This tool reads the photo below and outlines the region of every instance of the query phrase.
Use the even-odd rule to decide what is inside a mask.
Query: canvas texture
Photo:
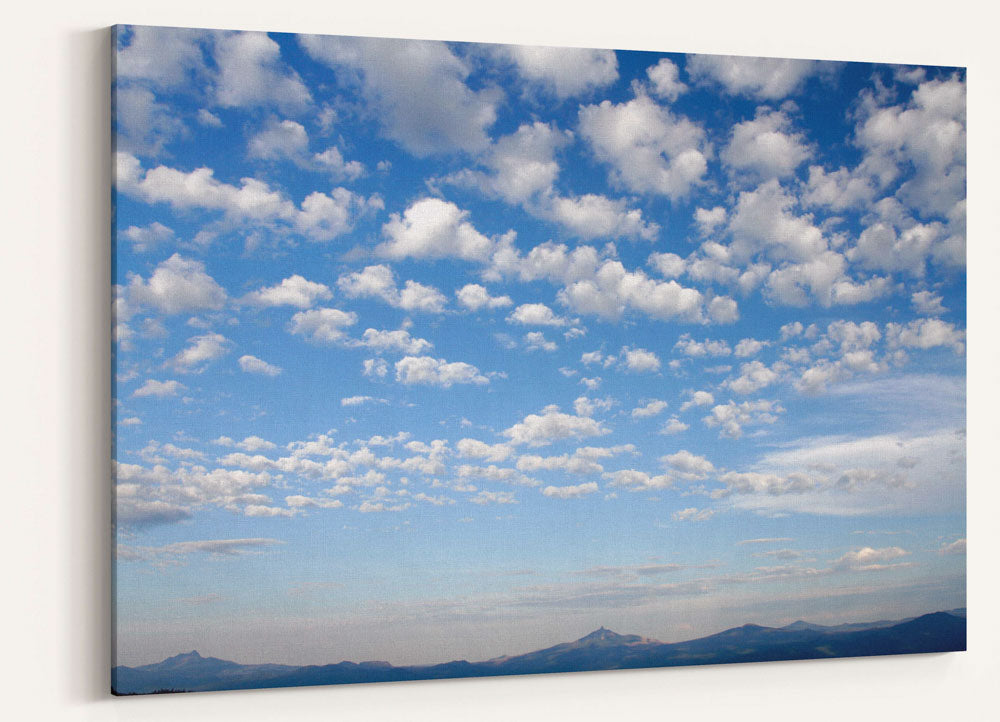
[[[114,515],[112,692],[119,695],[470,677],[955,651],[966,647],[966,77],[962,68],[130,26],[112,28]]]

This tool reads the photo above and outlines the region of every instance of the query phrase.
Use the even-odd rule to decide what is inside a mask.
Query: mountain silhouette
[[[135,667],[119,666],[112,669],[112,692],[117,695],[358,683],[623,669],[956,651],[966,650],[966,621],[964,608],[902,620],[827,626],[800,621],[778,628],[747,624],[701,638],[675,643],[665,643],[635,635],[622,635],[602,627],[576,640],[520,655],[504,656],[480,662],[458,660],[436,665],[397,666],[381,661],[299,666],[268,664],[248,665],[201,655],[196,651],[180,654],[156,663]]]

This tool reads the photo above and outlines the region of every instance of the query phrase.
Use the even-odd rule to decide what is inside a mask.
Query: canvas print
[[[966,76],[963,68],[128,26],[113,28],[114,587],[112,692],[121,695],[939,652],[966,649],[966,546]]]

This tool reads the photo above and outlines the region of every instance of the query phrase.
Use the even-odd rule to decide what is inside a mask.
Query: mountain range
[[[778,628],[747,624],[701,638],[675,643],[665,643],[635,635],[621,635],[603,627],[579,639],[525,654],[499,657],[481,662],[453,661],[441,664],[416,666],[395,666],[387,662],[340,662],[335,664],[299,666],[272,664],[248,665],[201,655],[196,651],[177,655],[157,663],[134,667],[118,666],[112,669],[111,693],[121,695],[436,679],[770,661],[958,651],[966,650],[966,609],[954,609],[901,620],[827,626],[800,621]]]

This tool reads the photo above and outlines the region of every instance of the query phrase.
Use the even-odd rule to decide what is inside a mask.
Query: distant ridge
[[[268,664],[248,665],[201,655],[196,651],[176,655],[157,663],[136,667],[116,666],[112,671],[112,693],[117,695],[339,684],[640,668],[957,651],[966,650],[966,621],[964,608],[901,620],[827,626],[798,621],[780,628],[748,624],[700,638],[677,643],[665,643],[635,635],[623,635],[602,627],[574,641],[519,655],[500,657],[477,663],[461,660],[434,665],[396,667],[386,662],[340,662],[335,664],[299,666]]]

